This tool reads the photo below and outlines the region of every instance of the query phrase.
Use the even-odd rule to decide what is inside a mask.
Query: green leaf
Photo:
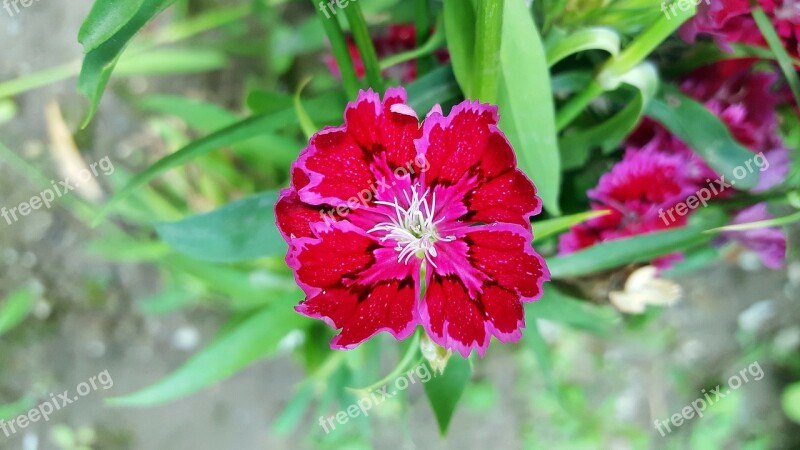
[[[445,0],[443,9],[446,40],[455,76],[466,98],[474,98],[473,76],[475,65],[475,41],[476,14],[472,0]]]
[[[697,211],[690,219],[689,225],[679,228],[645,234],[627,238],[604,242],[574,253],[550,258],[547,262],[552,278],[578,277],[622,266],[636,262],[647,262],[657,257],[676,252],[707,243],[714,238],[714,234],[703,231],[726,223],[727,217],[718,210],[709,209],[702,211]]]
[[[79,31],[78,40],[84,47],[84,53],[87,53],[108,40],[124,26],[133,19],[135,15],[143,4],[144,0],[96,0],[87,17],[84,21]]]
[[[519,160],[519,166],[533,181],[547,211],[554,215],[561,215],[558,201],[561,181],[561,171],[550,79],[543,47],[540,38],[524,0],[506,0],[505,5],[503,33],[501,51],[501,79],[498,103],[501,120],[500,125],[515,149]]]
[[[620,38],[618,33],[612,29],[600,27],[591,27],[577,30],[566,36],[559,39],[547,49],[547,61],[550,68],[567,57],[580,52],[588,50],[603,50],[609,53],[613,56],[618,56],[620,49]]]
[[[198,73],[221,69],[227,65],[228,60],[224,53],[218,50],[197,48],[189,49],[180,49],[171,48],[167,49],[157,49],[142,53],[133,54],[121,57],[114,72],[120,76],[143,75],[164,75]]]
[[[545,288],[541,297],[538,301],[525,304],[526,316],[526,322],[533,322],[537,319],[544,319],[555,322],[566,324],[575,328],[585,330],[600,335],[606,336],[610,335],[619,320],[619,316],[612,308],[605,306],[598,306],[582,300],[563,294],[554,285],[550,285]]]
[[[175,371],[155,384],[126,396],[109,399],[108,403],[115,406],[130,406],[141,407],[162,404],[189,395],[231,376],[257,360],[268,357],[276,352],[279,341],[289,332],[300,327],[304,319],[286,304],[278,307],[263,309],[225,333]]]
[[[35,296],[31,290],[27,288],[23,288],[12,292],[0,306],[0,336],[1,336],[17,326],[26,318],[32,309],[36,300]]]
[[[695,151],[718,173],[723,175],[738,189],[750,189],[756,186],[759,175],[758,171],[751,171],[740,179],[734,176],[734,169],[743,168],[745,163],[751,160],[755,155],[735,140],[724,123],[703,105],[670,88],[665,94],[665,99],[653,99],[647,107],[647,114],[663,125]]]
[[[605,210],[600,211],[590,211],[536,222],[533,223],[534,241],[538,242],[546,238],[563,232],[580,223],[584,222],[593,218],[602,216],[607,214],[611,211]]]
[[[161,239],[180,252],[197,259],[214,262],[234,262],[251,260],[267,256],[285,253],[286,246],[276,227],[274,208],[278,195],[273,191],[250,196],[228,204],[209,213],[191,217],[178,222],[156,224],[155,228]]]
[[[78,89],[90,99],[90,108],[83,124],[83,128],[90,122],[96,111],[106,85],[122,53],[134,35],[152,19],[174,2],[176,0],[143,0],[139,8],[120,29],[103,42],[86,53],[78,80]],[[97,36],[101,37],[108,32],[111,26]],[[91,13],[87,20],[93,19]],[[91,28],[84,23],[87,29]]]
[[[445,436],[457,406],[472,375],[472,368],[468,359],[464,359],[457,354],[451,356],[443,373],[430,379],[424,386],[424,390],[433,410],[440,431],[440,435]],[[426,361],[430,374],[435,372]]]

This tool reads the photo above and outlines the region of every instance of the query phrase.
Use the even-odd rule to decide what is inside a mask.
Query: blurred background
[[[786,270],[764,270],[754,254],[729,250],[718,264],[673,273],[684,294],[674,306],[649,310],[643,315],[623,316],[609,309],[576,310],[565,324],[541,319],[538,323],[551,367],[543,373],[538,355],[519,345],[496,345],[478,362],[446,439],[441,438],[420,385],[410,387],[405,398],[389,400],[373,411],[369,420],[354,420],[327,435],[318,426],[319,409],[290,408],[309,363],[296,349],[309,341],[287,332],[271,354],[224,380],[187,397],[148,407],[112,406],[104,400],[132,393],[165,377],[212,341],[222,327],[265,299],[292,305],[299,299],[295,286],[273,275],[281,258],[220,267],[181,256],[156,239],[150,222],[176,220],[286,182],[288,165],[304,143],[298,125],[198,158],[136,192],[117,209],[118,217],[93,228],[89,212],[143,168],[196,138],[275,103],[287,104],[306,73],[315,74],[306,90],[321,92],[339,83],[327,63],[324,34],[309,2],[257,1],[252,15],[247,1],[181,1],[146,27],[120,64],[92,123],[83,130],[80,126],[89,106],[74,87],[83,52],[75,37],[93,2],[83,0],[67,2],[38,1],[11,17],[0,10],[0,206],[13,207],[46,189],[52,180],[75,179],[83,168],[108,156],[114,173],[96,176],[48,209],[39,209],[13,223],[0,222],[0,416],[8,420],[106,370],[113,379],[113,387],[94,391],[42,421],[0,440],[2,449],[263,449],[368,448],[384,449],[651,448],[726,448],[737,449],[800,448],[800,427],[786,413],[799,408],[796,382],[800,377],[800,262],[793,246]],[[755,362],[763,371],[763,379],[748,381],[707,411],[662,437],[654,425]],[[370,22],[400,21],[411,13],[396,0],[362,0]],[[285,152],[266,153],[263,148],[284,148]],[[385,366],[397,357],[387,350]],[[789,242],[798,238],[796,226]]]

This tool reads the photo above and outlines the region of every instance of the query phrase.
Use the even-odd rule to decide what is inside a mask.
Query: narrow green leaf
[[[90,99],[89,111],[82,126],[86,127],[94,115],[109,79],[122,53],[136,33],[161,12],[176,0],[144,0],[139,9],[122,28],[101,44],[87,53],[84,59],[78,81],[78,89]]]
[[[573,226],[593,218],[602,216],[608,214],[610,210],[604,210],[600,211],[589,211],[582,213],[575,214],[542,221],[534,222],[532,226],[534,234],[534,240],[538,242],[548,237],[558,234],[567,230]]]
[[[800,221],[800,212],[795,213],[787,216],[765,220],[753,222],[730,225],[715,228],[705,231],[711,233],[729,231],[745,231],[749,230],[773,227],[782,227]]]
[[[274,206],[278,196],[276,192],[264,192],[233,202],[211,212],[191,217],[178,222],[168,223],[164,222],[155,224],[156,231],[161,239],[180,252],[200,260],[215,262],[231,262],[246,261],[268,256],[285,253],[286,246],[277,229],[275,222]]]
[[[279,307],[265,309],[253,315],[220,337],[193,357],[177,370],[155,384],[126,396],[109,399],[108,403],[115,406],[143,407],[161,404],[187,396],[224,379],[236,373],[257,360],[270,356],[276,351],[279,341],[289,332],[301,326],[304,319],[291,308],[283,305]]]
[[[27,288],[23,288],[15,291],[8,295],[3,303],[0,303],[0,337],[24,321],[32,309],[35,301],[35,296],[31,290]]]
[[[296,90],[293,103],[298,120],[307,139],[310,139],[318,130],[317,126],[313,122],[313,121],[309,116],[302,103],[301,95],[303,90],[311,80],[311,77],[308,77],[299,84]]]
[[[114,73],[119,76],[144,75],[150,76],[155,75],[167,75],[197,73],[216,70],[226,67],[228,60],[225,54],[219,50],[197,48],[189,49],[180,49],[171,48],[167,49],[155,49],[148,52],[124,55],[120,58]]]
[[[468,359],[463,359],[459,354],[451,356],[443,373],[430,379],[424,386],[424,390],[433,410],[440,431],[440,435],[445,436],[452,418],[472,374],[472,368]],[[435,373],[427,362],[429,373]]]
[[[601,27],[591,27],[577,30],[566,36],[558,40],[547,49],[547,61],[550,68],[567,57],[580,52],[588,50],[603,50],[609,53],[613,56],[618,56],[620,49],[620,38],[618,33],[612,29]]]
[[[792,60],[785,49],[781,40],[772,24],[760,6],[753,5],[751,12],[756,23],[760,31],[773,53],[782,71],[793,94],[796,103],[800,106],[800,78]]]
[[[311,0],[314,9],[317,10],[318,17],[322,24],[331,46],[331,50],[336,60],[345,90],[349,99],[354,100],[358,94],[360,83],[356,74],[347,43],[339,22],[336,16],[332,16],[328,13],[326,8],[320,8],[317,0]]]
[[[87,17],[84,21],[78,33],[78,41],[84,46],[84,53],[87,53],[108,40],[124,26],[131,21],[142,5],[145,0],[99,0],[95,1]]]
[[[343,9],[350,25],[350,29],[364,65],[367,80],[370,87],[379,92],[383,92],[384,88],[383,83],[383,79],[379,65],[377,55],[360,4],[355,2],[351,2]]]
[[[454,73],[460,87],[466,98],[474,98],[474,78],[476,38],[474,32],[476,25],[476,14],[472,0],[445,0],[443,9],[445,33]]]
[[[709,208],[708,210],[697,211],[690,219],[689,226],[600,243],[586,249],[573,253],[548,259],[547,264],[554,279],[587,275],[637,262],[647,262],[657,257],[676,252],[707,243],[715,236],[703,231],[726,223],[727,217],[718,210]]]
[[[718,173],[723,175],[738,189],[751,189],[758,183],[759,171],[746,171],[742,179],[734,175],[736,169],[743,169],[746,162],[751,160],[755,155],[736,141],[724,123],[703,105],[679,92],[675,89],[669,89],[665,94],[665,99],[653,99],[647,107],[647,114],[667,128],[697,153]]]
[[[506,0],[501,51],[501,79],[498,103],[501,120],[500,125],[515,149],[519,160],[519,166],[533,181],[547,211],[554,215],[561,215],[558,201],[561,181],[561,171],[551,85],[543,47],[532,18],[523,0]]]
[[[117,203],[128,196],[139,187],[147,183],[165,171],[179,166],[199,156],[220,148],[238,143],[257,136],[262,133],[274,131],[294,120],[294,111],[291,107],[272,114],[258,115],[237,122],[191,143],[175,152],[161,159],[137,175],[105,204],[92,222],[94,226],[107,215]],[[343,101],[337,92],[308,101],[311,117],[318,121],[325,121],[331,103],[341,104]],[[339,111],[344,110],[340,106]]]

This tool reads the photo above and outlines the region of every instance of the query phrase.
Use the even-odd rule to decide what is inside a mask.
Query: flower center
[[[434,221],[436,201],[434,192],[431,196],[431,201],[429,205],[428,201],[429,189],[419,196],[418,183],[412,187],[410,197],[408,190],[404,194],[408,207],[401,206],[396,196],[393,202],[378,201],[374,203],[394,208],[394,215],[387,214],[389,221],[379,223],[367,232],[370,233],[381,231],[387,233],[381,238],[382,242],[388,239],[396,240],[397,244],[395,248],[399,253],[398,262],[407,263],[413,255],[426,259],[435,268],[434,258],[438,255],[434,244],[439,240],[447,242],[454,240],[454,236],[441,237],[437,231],[437,225],[444,221],[444,216]]]

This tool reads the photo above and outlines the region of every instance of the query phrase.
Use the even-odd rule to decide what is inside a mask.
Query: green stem
[[[556,126],[558,131],[562,130],[578,116],[591,102],[596,97],[603,93],[603,89],[597,81],[593,80],[585,89],[573,97],[561,108],[557,111],[556,118]]]
[[[380,92],[383,92],[383,80],[376,52],[375,51],[360,4],[351,2],[344,10],[352,33],[362,59],[365,68],[368,84],[374,89]]]
[[[320,9],[317,0],[311,0],[312,5],[316,10],[332,48],[332,52],[336,60],[347,96],[351,99],[355,99],[358,95],[360,85],[357,77],[355,71],[345,37],[337,18],[324,9],[325,5]]]
[[[475,89],[476,97],[484,102],[495,103],[498,89],[503,11],[503,0],[478,0],[477,20],[475,47],[476,77]]]

